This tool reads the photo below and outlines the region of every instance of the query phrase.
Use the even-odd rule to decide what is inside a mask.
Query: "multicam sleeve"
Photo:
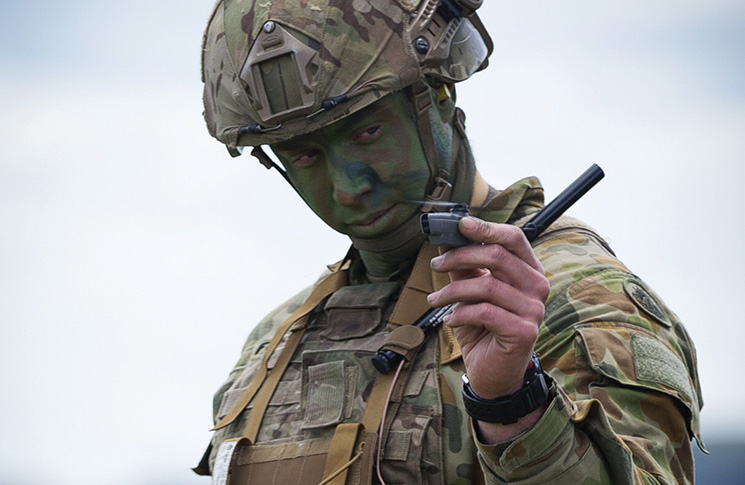
[[[552,288],[546,307],[546,314],[536,347],[544,367],[553,379],[553,399],[547,411],[535,427],[511,442],[490,446],[477,442],[480,462],[488,484],[512,483],[573,484],[596,483],[651,484],[694,483],[691,440],[694,436],[704,451],[699,435],[698,415],[702,402],[696,367],[695,350],[687,333],[678,319],[650,289],[618,261],[603,240],[587,229],[559,231],[536,245],[535,250],[542,262]]]

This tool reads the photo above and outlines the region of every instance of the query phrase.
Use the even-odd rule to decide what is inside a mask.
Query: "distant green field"
[[[745,485],[745,442],[728,443],[724,442],[706,442],[707,448],[711,454],[707,456],[700,452],[695,444],[693,445],[695,450],[696,478],[697,485]]]

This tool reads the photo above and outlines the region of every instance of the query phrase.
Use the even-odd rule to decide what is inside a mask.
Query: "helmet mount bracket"
[[[291,32],[281,24],[273,21],[267,21],[258,35],[248,55],[239,77],[244,82],[249,97],[262,125],[273,124],[289,118],[310,113],[315,103],[315,90],[317,83],[314,76],[319,67],[318,50],[314,46],[318,43],[309,38],[301,40],[302,34]]]

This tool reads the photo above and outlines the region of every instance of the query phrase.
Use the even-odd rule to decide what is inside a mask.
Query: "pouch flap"
[[[324,306],[328,321],[328,328],[321,333],[322,336],[331,340],[342,340],[362,337],[372,334],[378,327],[383,317],[383,312],[389,301],[399,290],[399,285],[394,282],[382,282],[369,284],[343,287],[330,296]]]

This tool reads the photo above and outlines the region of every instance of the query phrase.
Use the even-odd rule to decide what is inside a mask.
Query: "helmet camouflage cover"
[[[237,155],[237,147],[270,144],[319,129],[374,102],[387,94],[426,80],[430,83],[454,83],[465,79],[485,65],[491,49],[491,42],[475,12],[482,0],[219,0],[209,21],[203,41],[202,74],[204,85],[204,114],[210,133]]]

